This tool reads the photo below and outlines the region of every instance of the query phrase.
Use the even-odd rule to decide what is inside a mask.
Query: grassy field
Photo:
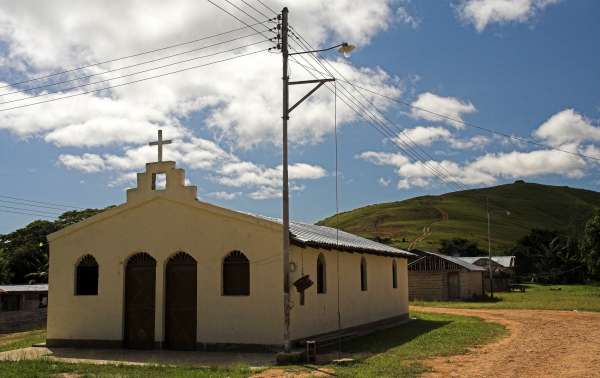
[[[353,365],[344,367],[322,366],[317,367],[303,366],[291,366],[290,370],[303,371],[308,369],[321,368],[335,369],[335,374],[344,377],[406,377],[417,376],[428,370],[422,362],[426,358],[464,353],[468,348],[488,342],[501,336],[505,331],[503,327],[497,324],[487,323],[476,318],[435,314],[410,314],[418,319],[393,329],[380,332],[343,344],[343,353],[356,358],[357,362]],[[247,377],[253,373],[249,368],[243,367],[228,369],[200,369],[188,367],[156,366],[143,367],[135,366],[112,365],[71,364],[48,360],[0,362],[0,377],[55,377],[64,374],[79,374],[86,377],[142,377],[146,378],[163,377]],[[23,335],[22,347],[26,340],[31,340],[31,334]]]
[[[447,356],[465,353],[468,348],[487,343],[503,335],[505,330],[501,325],[493,323],[487,323],[477,318],[435,314],[412,313],[418,319],[399,328],[382,331],[359,339],[344,347],[342,351],[352,353],[359,362],[350,366],[336,369],[336,375],[343,377],[410,377],[419,375],[428,370],[423,363],[423,359],[439,356]]]
[[[45,342],[46,333],[45,330],[33,330],[35,331],[22,332],[4,335],[0,335],[0,352],[28,347],[32,346],[34,344]]]
[[[470,302],[452,301],[448,302],[434,301],[415,301],[410,303],[414,305],[459,308],[478,308],[501,309],[535,309],[593,311],[600,311],[600,285],[525,285],[529,288],[524,293],[518,292],[495,293],[495,295],[499,300],[496,302]]]
[[[465,238],[479,243],[480,247],[487,246],[486,197],[489,198],[491,208],[496,210],[492,217],[492,249],[497,252],[502,252],[513,245],[521,237],[529,233],[532,228],[569,231],[581,229],[581,225],[591,216],[595,208],[600,208],[600,193],[581,189],[528,183],[517,183],[513,184],[450,193],[438,196],[423,196],[396,202],[371,205],[339,214],[339,226],[344,230],[371,238],[378,236],[386,239],[389,243],[401,248],[407,248],[410,242],[421,235],[424,227],[430,226],[433,233],[414,247],[436,251],[442,239],[457,237]],[[334,216],[318,222],[323,225],[334,226],[338,223]],[[506,215],[504,209],[509,210],[511,215]]]

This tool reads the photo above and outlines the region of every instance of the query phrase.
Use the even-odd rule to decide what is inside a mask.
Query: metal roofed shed
[[[411,258],[408,266],[409,274],[409,300],[434,300],[441,301],[448,300],[469,299],[484,295],[484,283],[483,283],[485,268],[465,261],[459,258],[422,250],[412,250],[416,257]]]
[[[46,324],[47,311],[48,284],[35,284],[33,285],[0,285],[0,333],[13,332],[42,327]]]

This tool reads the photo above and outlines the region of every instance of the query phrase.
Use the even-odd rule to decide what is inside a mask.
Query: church
[[[230,210],[197,200],[197,187],[185,185],[185,172],[172,161],[163,161],[159,145],[159,162],[146,164],[145,172],[137,174],[137,187],[127,190],[127,202],[47,236],[50,245],[47,346],[90,347],[160,348],[187,350],[236,345],[264,347],[281,347],[284,342],[282,243],[282,222],[277,219]],[[295,222],[290,223],[291,338],[293,342],[352,329],[374,329],[404,321],[408,316],[407,258],[413,254],[332,228]]]

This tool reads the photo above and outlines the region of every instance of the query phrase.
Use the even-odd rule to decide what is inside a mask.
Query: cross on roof
[[[152,146],[158,146],[158,162],[162,162],[163,152],[163,145],[172,143],[172,140],[163,140],[162,135],[162,130],[158,129],[158,141],[150,142],[149,145]]]

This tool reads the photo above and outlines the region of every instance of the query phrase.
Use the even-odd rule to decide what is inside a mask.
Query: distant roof
[[[329,227],[290,221],[290,230],[291,238],[296,244],[324,248],[333,248],[343,250],[348,250],[367,253],[388,255],[402,257],[411,257],[416,255],[409,252],[367,239],[344,231]],[[282,220],[278,218],[269,217],[253,214],[247,214],[249,215],[282,224]]]
[[[484,271],[487,270],[483,267],[470,263],[466,261],[462,258],[450,256],[442,254],[427,251],[419,250],[411,250],[419,255],[422,254],[427,254],[431,255],[436,256],[447,261],[454,263],[470,271]]]
[[[0,294],[3,293],[29,292],[48,292],[48,284],[37,284],[35,285],[0,285]]]
[[[498,264],[506,268],[514,268],[515,262],[515,256],[492,256],[492,260]],[[457,257],[466,262],[473,264],[481,259],[486,260],[489,258],[485,256],[480,256],[476,257]]]

